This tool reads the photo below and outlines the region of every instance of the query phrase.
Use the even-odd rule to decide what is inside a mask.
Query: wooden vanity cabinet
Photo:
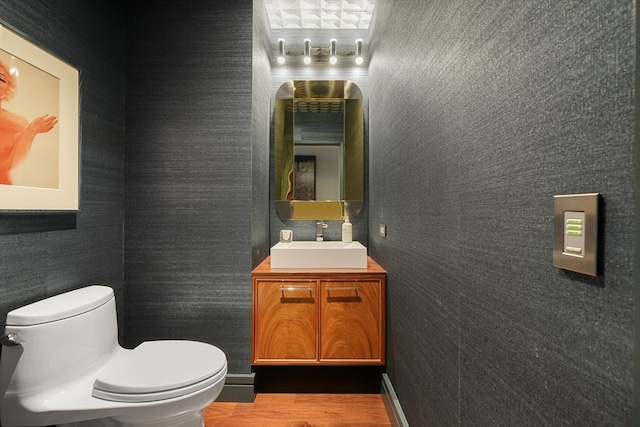
[[[252,359],[254,365],[385,365],[385,298],[386,272],[369,257],[367,269],[272,270],[269,257],[252,272],[253,301],[252,316]]]
[[[315,281],[259,279],[254,279],[254,340],[254,362],[261,360],[287,360],[292,359],[312,362],[318,360],[317,343],[318,316],[317,311],[317,285]]]

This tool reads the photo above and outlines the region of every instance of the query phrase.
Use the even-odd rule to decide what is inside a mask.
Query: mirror
[[[297,80],[284,82],[276,93],[274,111],[275,204],[278,214],[284,219],[330,220],[356,216],[362,208],[364,196],[363,150],[364,124],[362,92],[355,83],[347,80],[323,80],[305,81]]]

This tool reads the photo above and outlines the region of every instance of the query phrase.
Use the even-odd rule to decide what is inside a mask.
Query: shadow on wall
[[[16,214],[0,215],[0,235],[10,235],[30,233],[55,231],[72,230],[77,228],[77,213],[69,213],[67,214]]]

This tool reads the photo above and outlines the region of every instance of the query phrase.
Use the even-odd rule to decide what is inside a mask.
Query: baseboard
[[[393,427],[410,427],[403,412],[402,408],[393,388],[393,386],[387,374],[382,373],[381,394],[390,420]]]
[[[379,393],[381,381],[381,368],[377,366],[254,366],[255,380],[255,392],[259,394],[265,393]]]
[[[255,398],[254,386],[255,380],[255,373],[249,374],[227,374],[224,386],[219,396],[216,400],[216,402],[235,402],[252,403]]]

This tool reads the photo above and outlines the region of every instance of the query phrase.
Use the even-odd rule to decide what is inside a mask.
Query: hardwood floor
[[[380,394],[340,394],[318,393],[258,393],[253,403],[221,402],[215,402],[205,409],[204,418],[206,427],[392,427]]]

